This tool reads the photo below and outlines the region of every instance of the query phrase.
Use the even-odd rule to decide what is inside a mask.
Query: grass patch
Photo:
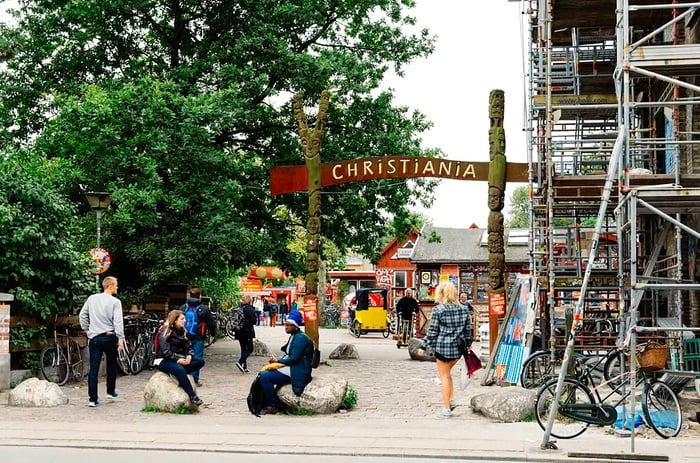
[[[181,406],[169,413],[183,415],[190,414],[194,414],[195,410],[189,408],[184,406]],[[141,412],[146,413],[167,413],[157,407],[151,406],[146,406],[141,409]]]
[[[286,415],[301,416],[311,416],[315,415],[315,413],[311,411],[305,410],[297,410],[287,409],[280,412]]]
[[[352,385],[348,385],[346,391],[345,396],[341,404],[340,409],[349,410],[353,408],[357,404],[358,396],[357,392]]]
[[[536,421],[535,420],[535,415],[532,413],[530,413],[521,418],[521,422],[528,422],[528,423]]]

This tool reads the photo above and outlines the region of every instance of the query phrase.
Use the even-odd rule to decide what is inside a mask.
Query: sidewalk
[[[569,452],[603,452],[621,455],[630,454],[630,439],[606,434],[606,429],[592,428],[576,439],[558,441],[559,450],[540,450],[542,432],[536,423],[494,423],[472,412],[468,404],[473,395],[492,391],[493,387],[480,387],[475,380],[463,391],[456,391],[457,406],[454,418],[441,418],[435,415],[441,404],[434,363],[411,361],[405,348],[397,349],[394,342],[375,333],[356,339],[343,330],[320,330],[323,359],[340,343],[353,343],[357,348],[362,359],[345,361],[332,360],[313,371],[314,375],[335,374],[345,376],[358,393],[358,404],[352,411],[330,415],[308,416],[282,415],[255,417],[248,412],[245,399],[254,374],[242,375],[233,365],[239,354],[238,342],[223,339],[208,348],[199,393],[206,405],[195,415],[143,413],[143,388],[153,372],[146,371],[134,376],[120,376],[117,382],[118,400],[111,402],[102,396],[100,408],[87,408],[87,383],[71,383],[62,388],[70,399],[69,405],[48,409],[25,409],[6,406],[8,392],[0,393],[0,445],[199,450],[219,452],[268,453],[284,452],[314,454],[434,457],[438,456],[476,460],[507,459],[517,461],[597,461],[590,458],[574,459],[567,456]],[[700,462],[698,434],[684,431],[680,437],[668,440],[636,437],[634,453],[668,456],[673,463]],[[282,327],[268,328],[256,328],[259,338],[276,353],[287,338]],[[256,372],[268,359],[252,356],[248,364]],[[100,378],[100,394],[104,395],[104,378]]]

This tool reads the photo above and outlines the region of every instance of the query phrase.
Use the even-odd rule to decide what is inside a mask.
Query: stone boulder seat
[[[305,388],[303,393],[299,396],[295,395],[290,384],[282,386],[277,391],[278,399],[286,408],[297,411],[303,410],[318,414],[330,414],[338,411],[346,395],[348,383],[346,378],[336,375],[315,375],[312,380]]]
[[[187,394],[179,385],[178,381],[172,376],[157,370],[149,380],[144,389],[144,398],[145,406],[149,408],[155,408],[164,412],[173,412],[182,407],[194,410],[198,408],[192,404]],[[191,375],[187,375],[196,393],[197,391],[195,383]]]
[[[11,391],[8,397],[8,405],[20,407],[54,407],[68,404],[69,400],[67,396],[57,384],[44,380],[33,377],[22,382]]]

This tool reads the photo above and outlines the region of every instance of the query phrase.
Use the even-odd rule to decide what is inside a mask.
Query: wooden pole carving
[[[307,230],[308,235],[306,263],[306,278],[305,282],[306,292],[305,301],[314,301],[314,307],[308,307],[304,303],[303,311],[315,310],[311,317],[305,314],[305,331],[317,347],[319,342],[318,275],[320,261],[321,199],[321,161],[320,154],[323,132],[323,127],[326,121],[329,104],[329,92],[323,91],[321,95],[316,123],[314,129],[309,129],[306,116],[303,110],[303,95],[298,93],[295,97],[293,107],[305,159],[308,176],[308,187],[307,192],[309,200]]]
[[[488,206],[490,211],[488,218],[489,282],[489,330],[492,350],[498,333],[498,314],[494,314],[495,301],[499,301],[499,307],[505,308],[505,286],[504,282],[505,262],[504,219],[502,211],[504,204],[506,181],[506,160],[505,151],[506,143],[503,125],[504,115],[504,92],[500,90],[493,90],[489,97],[489,116],[490,120],[489,137],[489,155],[490,159],[488,181]]]

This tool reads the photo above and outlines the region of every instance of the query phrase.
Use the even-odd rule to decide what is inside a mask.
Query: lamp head
[[[93,210],[100,211],[106,209],[109,205],[111,201],[111,193],[105,192],[95,192],[91,191],[84,194],[90,206]]]

